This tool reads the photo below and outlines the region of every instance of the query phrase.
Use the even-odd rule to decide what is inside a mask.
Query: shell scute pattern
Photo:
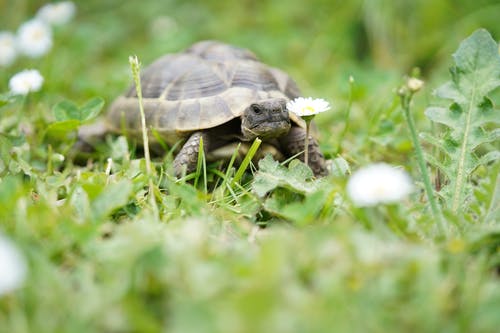
[[[227,103],[222,97],[218,96],[214,96],[213,98],[205,98],[200,100],[201,108],[201,112],[199,120],[200,126],[203,124],[209,123],[215,119],[220,119],[219,122],[224,122],[225,120],[233,118],[234,116],[230,108]]]
[[[251,89],[259,91],[266,91],[279,90],[279,86],[271,72],[267,68],[267,67],[259,63],[255,62],[240,62],[235,70],[231,84],[231,86],[236,87],[242,87]]]
[[[166,125],[175,124],[177,121],[178,115],[181,103],[179,100],[178,102],[172,103],[171,104],[168,109],[168,112],[158,112],[159,116],[158,115],[157,122],[153,125],[155,126],[159,129],[164,130],[169,130],[169,127],[174,127],[172,126],[168,126]]]
[[[201,115],[201,110],[200,103],[198,99],[191,100],[181,101],[176,123],[175,128],[180,129],[188,128],[190,127],[199,127],[199,124],[196,126],[196,120],[199,120]]]
[[[203,62],[194,65],[191,69],[187,71],[181,76],[170,83],[162,94],[165,95],[165,100],[178,100],[218,95],[229,88],[228,84],[221,77],[213,68],[211,65]]]

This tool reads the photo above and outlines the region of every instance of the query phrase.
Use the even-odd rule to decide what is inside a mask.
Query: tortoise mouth
[[[285,134],[290,130],[291,125],[289,119],[285,120],[277,120],[265,122],[254,125],[249,128],[247,128],[245,132],[247,137],[258,137],[262,139],[274,138],[279,137]]]
[[[282,127],[290,126],[290,120],[288,119],[282,119],[278,120],[274,120],[263,123],[254,124],[254,125],[250,127],[250,129],[267,128],[278,128],[278,129]]]

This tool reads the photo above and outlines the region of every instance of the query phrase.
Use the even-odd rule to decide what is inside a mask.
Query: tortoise
[[[141,80],[143,103],[147,127],[154,129],[167,145],[173,145],[180,140],[184,142],[173,161],[174,173],[178,176],[196,170],[200,140],[208,161],[231,157],[234,151],[227,147],[235,147],[237,143],[242,143],[244,148],[257,137],[263,141],[261,148],[264,152],[269,151],[280,160],[296,156],[303,161],[305,125],[301,119],[286,109],[286,102],[301,95],[299,89],[294,81],[282,71],[261,63],[251,51],[216,41],[201,41],[179,53],[166,55],[156,60],[142,71]],[[139,105],[135,85],[132,85],[125,94],[117,98],[112,104],[107,116],[108,131],[119,132],[124,130],[139,140],[141,138]],[[326,162],[316,140],[310,135],[309,164],[316,176],[323,176],[327,174]],[[156,137],[150,136],[154,143]]]

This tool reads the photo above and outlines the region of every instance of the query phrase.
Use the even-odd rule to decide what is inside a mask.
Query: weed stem
[[[424,159],[422,148],[418,137],[414,121],[410,111],[410,104],[413,94],[407,91],[405,94],[401,94],[401,103],[408,126],[410,131],[411,139],[412,140],[416,155],[418,164],[420,169],[427,197],[433,214],[438,226],[439,233],[447,238],[447,233],[444,222],[443,216],[435,198],[433,189],[431,183],[425,160]]]
[[[140,64],[137,56],[129,56],[129,61],[132,71],[133,78],[135,83],[137,95],[139,103],[140,114],[141,120],[141,125],[143,140],[144,152],[146,163],[146,170],[149,177],[152,174],[151,159],[150,160],[149,143],[144,110],[142,100],[142,91],[140,77]]]
[[[353,92],[354,78],[353,80],[352,75],[349,79],[349,93],[348,102],[344,115],[344,128],[338,140],[338,142],[336,152],[337,154],[341,154],[342,147],[342,143],[349,128],[349,123],[351,110],[352,106]]]

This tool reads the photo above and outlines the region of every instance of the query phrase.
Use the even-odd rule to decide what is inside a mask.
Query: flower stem
[[[310,120],[306,120],[306,135],[305,139],[304,156],[304,162],[307,166],[308,164],[308,156],[309,140],[310,124]]]
[[[410,102],[413,94],[411,93],[401,94],[401,103],[408,126],[415,151],[417,160],[419,166],[427,197],[433,214],[435,219],[438,223],[438,230],[441,235],[447,236],[447,232],[445,227],[444,218],[435,198],[434,193],[427,168],[422,149],[417,133],[414,121],[410,111]]]

